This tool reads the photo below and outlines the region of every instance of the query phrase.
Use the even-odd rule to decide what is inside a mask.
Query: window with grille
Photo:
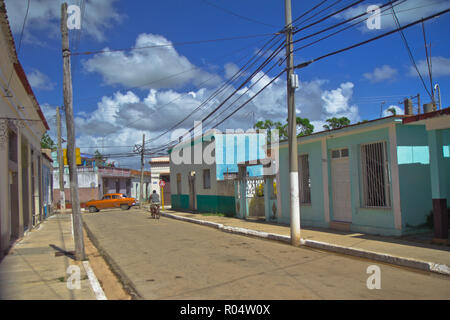
[[[390,190],[387,166],[386,147],[386,142],[378,142],[376,143],[366,144],[361,146],[361,167],[363,190],[363,206],[368,207],[390,207]]]
[[[299,156],[299,174],[300,196],[300,203],[306,204],[310,204],[311,202],[311,182],[309,172],[309,162],[308,155],[303,155]]]
[[[203,188],[205,189],[209,189],[211,188],[211,184],[210,169],[207,169],[203,170]]]

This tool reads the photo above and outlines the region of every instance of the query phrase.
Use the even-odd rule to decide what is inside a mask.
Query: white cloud
[[[239,67],[233,63],[226,63],[224,67],[225,74],[225,78],[228,79],[232,78],[234,74],[235,75],[239,70]]]
[[[437,77],[446,76],[450,76],[450,59],[441,56],[432,57],[431,63],[432,65],[432,72],[433,78]],[[423,78],[424,77],[428,77],[428,65],[426,59],[424,59],[417,62],[417,66]],[[409,74],[413,76],[418,76],[416,69],[411,65],[409,69]]]
[[[171,89],[148,89],[144,95],[132,91],[118,92],[111,96],[105,96],[99,101],[94,111],[78,113],[75,118],[77,139],[77,145],[81,147],[91,147],[96,146],[100,148],[102,144],[106,146],[131,146],[127,148],[108,148],[103,151],[108,154],[131,152],[134,145],[141,142],[143,132],[148,139],[154,138],[185,117],[196,108],[215,91],[215,88],[203,88],[193,91],[175,91]],[[334,88],[324,89],[324,85],[329,85],[327,80],[316,80],[307,82],[302,82],[300,87],[296,92],[296,107],[298,111],[297,116],[308,118],[315,127],[315,131],[321,131],[326,119],[332,117],[348,117],[353,123],[360,120],[357,106],[351,103],[354,87],[353,83],[345,82]],[[286,94],[286,82],[285,78],[279,78],[268,87],[259,95],[217,129],[223,130],[241,128],[245,130],[253,126],[253,111],[255,115],[255,121],[268,119],[285,123],[287,117]],[[202,118],[228,96],[232,89],[227,89],[224,93],[218,96],[182,124],[181,127],[188,129],[194,125],[194,121]],[[218,118],[222,119],[251,97],[273,78],[261,72],[256,78],[262,77],[261,81]],[[236,98],[232,98],[222,109],[203,124],[203,129],[208,129],[212,120],[212,124],[216,124],[215,116],[227,108]],[[128,165],[138,168],[139,164],[139,157],[134,158],[116,159],[123,165]],[[167,142],[171,139],[172,132],[170,132],[149,146],[154,147]],[[54,115],[54,109],[49,109],[45,106],[44,113]],[[96,148],[82,149],[82,152],[94,152]],[[248,87],[241,90],[242,94]]]
[[[448,9],[448,2],[439,0],[409,0],[402,2],[400,0],[399,4],[394,6],[394,9],[400,24],[402,26],[427,16],[434,14],[443,10]],[[362,4],[347,10],[336,16],[338,18],[347,19],[366,12],[368,6],[373,4],[381,6],[381,2],[376,1],[366,4]],[[387,6],[382,9],[380,24],[381,29],[391,29],[396,28],[395,21],[389,6]],[[377,29],[371,30],[367,29],[366,21],[361,23],[359,29],[364,32],[375,31]]]
[[[33,89],[40,90],[53,90],[54,88],[55,83],[51,82],[51,81],[48,76],[44,74],[38,70],[34,69],[31,73],[27,74],[27,77],[30,84]]]
[[[402,115],[404,114],[404,110],[398,106],[396,105],[391,105],[382,111],[382,117],[386,117],[394,115],[393,112],[390,111],[390,109],[395,109],[395,114],[398,115]]]
[[[364,73],[363,76],[368,80],[373,83],[375,83],[387,80],[393,80],[397,77],[398,71],[388,65],[384,65],[380,67],[376,67],[373,72],[369,73]]]
[[[42,43],[42,35],[47,34],[51,37],[60,34],[61,5],[62,1],[58,0],[33,0],[30,3],[23,40]],[[105,41],[104,31],[123,19],[123,15],[118,13],[114,5],[118,0],[96,0],[94,1],[85,1],[85,9],[84,20],[82,20],[82,27],[83,33],[98,41]],[[27,0],[6,0],[8,15],[12,31],[16,34],[21,32],[27,6]],[[67,0],[68,5],[74,4],[77,5],[80,1],[71,0]]]
[[[198,86],[204,85],[206,81],[210,85],[216,85],[221,82],[220,77],[202,70],[194,65],[185,57],[177,53],[171,42],[164,37],[159,35],[149,34],[140,34],[137,39],[134,47],[161,46],[157,47],[134,50],[128,53],[120,52],[107,52],[96,55],[88,60],[83,62],[85,69],[89,72],[95,72],[101,74],[105,83],[111,85],[115,85],[119,84],[129,88],[133,87],[156,88],[176,88],[188,84],[192,84]]]

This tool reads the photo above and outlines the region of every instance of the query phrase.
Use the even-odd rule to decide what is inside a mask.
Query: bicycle
[[[150,207],[151,213],[151,217],[155,219],[159,219],[160,217],[160,204],[158,203],[151,203]]]

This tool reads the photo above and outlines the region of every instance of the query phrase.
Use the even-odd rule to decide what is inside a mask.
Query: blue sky
[[[81,33],[71,32],[71,52],[79,52],[147,46],[173,43],[173,46],[72,57],[74,104],[76,120],[77,143],[83,152],[94,152],[96,146],[106,146],[104,153],[132,151],[118,146],[131,146],[141,141],[143,132],[149,138],[155,137],[192,111],[269,39],[270,35],[244,39],[185,45],[176,43],[253,35],[270,34],[278,31],[284,26],[284,1],[254,0],[173,0],[161,1],[87,0]],[[383,109],[393,106],[403,107],[399,103],[404,98],[420,93],[422,104],[431,101],[411,63],[400,35],[396,34],[344,53],[320,61],[298,71],[301,83],[296,95],[297,116],[309,118],[315,126],[315,131],[320,131],[325,120],[333,116],[348,116],[353,122],[380,117],[380,105],[384,100]],[[51,127],[50,135],[55,133],[55,107],[62,104],[62,64],[59,28],[60,0],[31,0],[27,21],[19,54],[19,58]],[[268,119],[285,121],[286,117],[285,75],[219,128],[249,128],[253,121]],[[450,41],[446,30],[450,30],[450,13],[425,23],[427,41],[431,43],[434,82],[438,82],[441,88],[444,108],[450,104],[446,89],[450,84]],[[295,64],[305,61],[369,38],[394,28],[394,21],[391,14],[382,16],[381,30],[368,30],[365,23],[295,53]],[[449,8],[450,0],[407,0],[396,8],[401,25]],[[404,31],[417,64],[429,90],[430,85],[425,62],[425,51],[421,24]],[[7,8],[17,47],[26,10],[27,0],[6,0]],[[307,35],[360,13],[371,4],[380,4],[386,1],[365,1],[357,6],[300,33],[294,39]],[[181,126],[187,128],[223,100],[225,96],[216,98]],[[292,6],[294,19],[321,1],[293,1]],[[346,6],[354,1],[344,0],[318,16]],[[135,165],[138,159],[117,159],[121,165]],[[275,70],[263,75],[261,83],[266,83],[276,74]],[[170,139],[170,133],[151,143],[156,146]],[[72,0],[68,4],[80,4],[81,0]],[[306,44],[317,36],[295,45]],[[251,90],[241,101],[255,92]],[[328,1],[322,8],[335,1]],[[168,77],[165,81],[156,81]]]

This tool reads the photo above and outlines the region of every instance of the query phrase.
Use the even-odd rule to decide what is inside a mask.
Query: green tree
[[[97,166],[105,166],[105,158],[98,150],[98,148],[94,153],[94,159],[97,164]]]
[[[387,111],[393,113],[391,114],[395,116],[397,112],[397,111],[394,107],[390,107],[392,108],[387,109]]]
[[[311,124],[309,120],[310,119],[298,117],[296,118],[297,130],[297,137],[309,135],[313,133],[314,129],[314,125]]]
[[[51,149],[52,151],[56,150],[56,145],[46,131],[41,138],[41,148],[44,149]]]
[[[279,131],[279,136],[281,140],[282,138],[282,132],[284,132],[283,126],[280,121],[274,122],[270,120],[267,120],[263,121],[258,121],[254,126],[255,129],[263,130],[267,130],[267,141],[269,145],[271,142],[271,130],[274,129],[278,129]]]
[[[350,124],[350,120],[348,118],[344,117],[338,118],[334,117],[326,120],[327,124],[322,127],[326,130],[330,130],[343,127],[348,125]]]
[[[268,140],[270,144],[270,135],[272,129],[277,129],[279,132],[279,139],[284,140],[288,138],[288,123],[282,124],[280,121],[274,122],[270,120],[263,121],[258,121],[253,128],[258,129],[267,129]],[[298,117],[296,118],[297,132],[297,137],[308,135],[313,133],[315,127],[310,123],[309,119],[305,118]]]

